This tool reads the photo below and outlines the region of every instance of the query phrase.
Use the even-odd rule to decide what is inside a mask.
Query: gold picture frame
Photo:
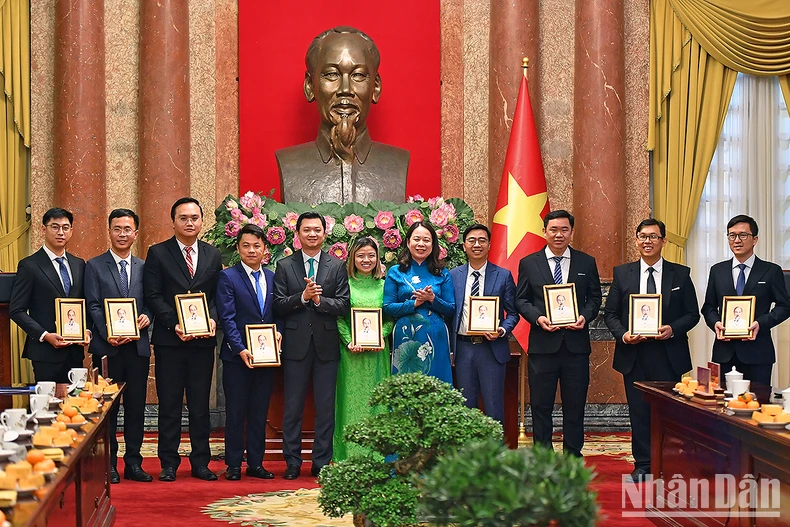
[[[579,313],[576,298],[576,291],[574,282],[565,284],[560,284],[544,285],[543,288],[546,313],[550,325],[560,327],[572,325],[576,323],[579,317]]]
[[[137,324],[138,314],[135,298],[109,298],[104,300],[104,307],[108,338],[128,338],[134,340],[140,340],[140,330]]]
[[[280,356],[280,347],[276,337],[277,331],[275,324],[253,324],[245,326],[247,349],[252,355],[250,364],[254,367],[277,367],[281,365]]]
[[[748,339],[752,337],[752,331],[748,328],[753,324],[756,302],[756,296],[723,296],[721,316],[724,327],[723,336],[729,339]]]
[[[467,326],[466,330],[468,335],[484,335],[487,333],[497,333],[499,323],[498,319],[499,309],[499,297],[489,296],[469,296],[468,301],[469,311],[467,319]]]
[[[631,294],[629,298],[629,333],[632,335],[638,335],[646,337],[657,337],[660,333],[659,329],[662,325],[662,294]]]
[[[384,342],[382,329],[383,323],[382,308],[352,308],[350,317],[351,325],[351,346],[359,346],[364,349],[379,350],[384,348]]]
[[[175,302],[180,326],[184,334],[190,336],[213,336],[210,325],[210,316],[205,293],[200,292],[198,293],[188,293],[175,295]]]
[[[74,298],[55,298],[56,324],[56,332],[63,337],[64,340],[70,342],[86,342],[86,319],[85,300]]]

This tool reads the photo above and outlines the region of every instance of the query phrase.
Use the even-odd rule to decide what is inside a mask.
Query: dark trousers
[[[67,352],[65,360],[61,362],[55,362],[31,361],[33,368],[36,382],[43,381],[53,381],[57,383],[71,384],[68,378],[68,371],[73,368],[80,368],[84,367],[82,357],[78,357],[76,352]]]
[[[186,391],[191,452],[189,456],[192,467],[207,466],[210,459],[209,439],[210,429],[209,396],[214,366],[214,347],[188,347],[154,346],[155,358],[156,387],[159,401],[158,430],[159,439],[158,454],[162,468],[177,468],[181,462],[178,452],[181,432],[182,401]]]
[[[477,408],[480,395],[482,395],[485,414],[502,423],[504,419],[504,393],[506,364],[498,362],[494,356],[488,341],[476,344],[458,339],[456,346],[455,359],[456,387],[461,390],[466,400],[465,405],[470,408]]]
[[[580,456],[584,440],[584,414],[590,376],[589,369],[589,354],[570,353],[564,340],[558,351],[550,354],[528,353],[528,379],[530,391],[530,403],[533,421],[534,442],[551,448],[552,440],[552,414],[557,386],[559,381],[563,418],[563,450],[573,455]]]
[[[109,374],[113,381],[125,383],[125,388],[121,398],[124,409],[124,432],[125,448],[124,461],[125,465],[142,465],[142,458],[140,451],[143,442],[144,428],[144,418],[150,358],[138,355],[136,343],[128,343],[118,348],[118,353],[113,356],[108,356]],[[117,419],[119,406],[115,406],[109,417],[109,427],[111,443],[111,466],[117,466],[118,441],[116,436],[117,430]],[[93,366],[101,369],[101,356],[93,355]]]
[[[265,449],[265,433],[268,410],[273,385],[274,369],[266,367],[250,369],[240,361],[223,360],[223,384],[226,401],[225,448],[225,462],[228,467],[241,467],[246,438],[247,462],[248,467],[262,467]]]
[[[680,378],[675,373],[661,344],[649,341],[638,345],[637,357],[632,370],[623,375],[626,396],[629,407],[629,415],[632,432],[632,451],[635,461],[635,468],[641,468],[649,473],[651,456],[651,408],[638,389],[633,386],[634,382],[651,381],[676,381]]]
[[[313,384],[315,412],[315,437],[312,453],[312,462],[315,467],[322,467],[331,461],[333,453],[333,440],[335,416],[335,395],[338,365],[339,361],[324,361],[317,357],[312,339],[307,354],[303,360],[283,360],[284,376],[283,455],[288,465],[302,466],[301,447],[302,435],[301,433],[305,400],[311,377]]]
[[[746,364],[740,361],[734,353],[732,359],[729,361],[721,363],[720,368],[721,386],[726,388],[726,379],[725,374],[728,373],[735,367],[737,371],[743,373],[743,379],[749,380],[753,383],[758,383],[767,386],[771,386],[771,377],[773,364]]]

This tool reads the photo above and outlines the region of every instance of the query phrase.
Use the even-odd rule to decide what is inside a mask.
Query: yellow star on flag
[[[521,187],[513,176],[508,171],[508,199],[507,204],[498,210],[493,217],[493,222],[507,227],[507,257],[509,258],[527,233],[532,233],[540,236],[543,228],[543,221],[541,217],[541,213],[547,201],[548,193],[544,192],[528,196]]]

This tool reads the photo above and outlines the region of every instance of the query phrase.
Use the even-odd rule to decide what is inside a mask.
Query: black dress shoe
[[[247,467],[246,472],[246,476],[253,477],[263,479],[272,479],[275,477],[273,473],[260,466],[261,467]]]
[[[111,484],[116,484],[120,483],[120,477],[116,467],[111,467],[110,470],[109,479]]]
[[[173,467],[167,467],[162,469],[159,476],[160,481],[168,482],[172,482],[176,480],[176,469]]]
[[[283,479],[289,480],[293,480],[297,479],[300,475],[300,467],[295,465],[289,465],[286,469],[283,475]]]
[[[214,481],[218,479],[216,474],[209,470],[207,466],[201,466],[192,469],[191,473],[192,477],[194,477],[206,481]]]
[[[228,467],[225,476],[226,480],[237,481],[241,479],[241,467]],[[248,473],[249,475],[249,468]]]
[[[141,465],[126,465],[124,472],[124,479],[136,481],[141,482],[150,482],[153,480],[152,476],[147,473],[142,469]]]
[[[319,466],[313,465],[311,468],[311,475],[316,478],[320,476],[320,473],[323,467],[324,466]]]
[[[646,469],[642,468],[635,468],[633,472],[625,478],[626,483],[630,483],[634,484],[643,483],[650,475]]]

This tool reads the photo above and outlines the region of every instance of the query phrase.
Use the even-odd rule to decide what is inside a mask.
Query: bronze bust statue
[[[303,89],[308,102],[316,101],[321,117],[321,124],[315,141],[275,151],[279,169],[283,201],[296,201],[308,203],[335,202],[342,204],[353,202],[367,203],[374,200],[405,201],[409,154],[407,150],[372,141],[369,134],[366,121],[371,105],[378,102],[381,91],[381,78],[378,72],[380,57],[378,49],[370,37],[355,28],[347,27],[336,27],[325,31],[316,37],[308,48],[305,61],[306,69]]]

